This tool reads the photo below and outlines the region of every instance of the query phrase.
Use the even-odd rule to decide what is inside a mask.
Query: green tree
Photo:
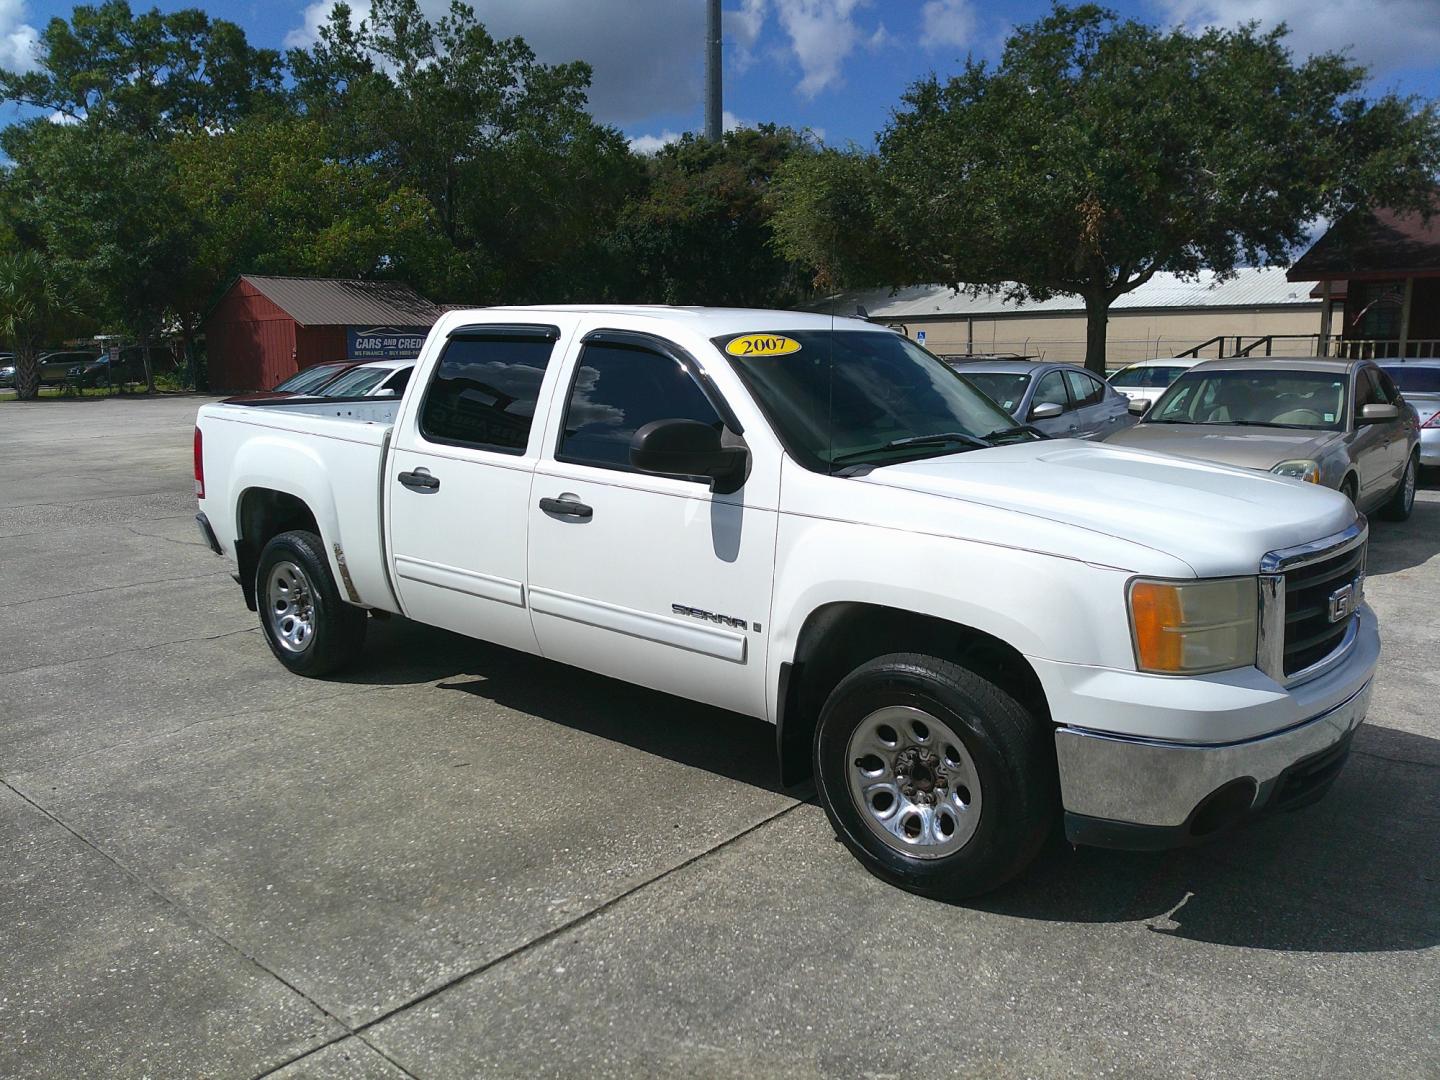
[[[771,221],[774,208],[773,179],[785,165],[801,165],[816,155],[813,145],[804,134],[769,124],[726,133],[718,144],[690,135],[664,147],[650,161],[646,191],[626,204],[611,243],[617,254],[613,289],[621,299],[651,302],[725,304],[748,306],[791,306],[807,294],[809,283],[803,264],[781,254],[772,240]]]
[[[191,123],[211,128],[227,126],[240,117],[271,106],[282,97],[283,65],[278,51],[252,48],[240,26],[192,8],[167,13],[155,8],[137,15],[126,0],[109,0],[99,5],[76,5],[69,21],[53,17],[39,36],[36,70],[24,73],[0,71],[0,98],[52,112],[73,122],[86,120],[152,139]]]
[[[1088,315],[1086,366],[1103,371],[1108,311],[1114,300],[1165,270],[1189,276],[1204,267],[1229,275],[1237,266],[1286,263],[1313,220],[1365,205],[1420,206],[1440,166],[1440,117],[1434,105],[1388,95],[1366,99],[1366,70],[1338,53],[1296,61],[1284,45],[1285,29],[1162,30],[1086,5],[1055,8],[1049,16],[1010,35],[997,67],[969,61],[960,74],[943,82],[932,76],[913,85],[880,138],[875,162],[840,153],[795,169],[785,180],[777,233],[785,250],[837,283],[901,285],[937,281],[978,291],[1004,289],[1015,299],[1041,299],[1062,293],[1082,296]]]
[[[308,116],[324,123],[333,140],[328,151],[340,161],[373,165],[392,187],[412,187],[433,207],[436,229],[452,248],[447,292],[479,298],[520,299],[552,287],[557,252],[572,250],[612,217],[637,176],[637,168],[619,131],[596,123],[585,108],[591,70],[584,63],[541,65],[522,38],[494,39],[465,4],[453,3],[447,15],[431,22],[413,0],[375,0],[366,19],[356,26],[346,5],[337,4],[314,47],[289,53],[298,96]]]
[[[0,254],[0,334],[15,351],[17,396],[22,400],[36,399],[39,389],[39,349],[61,331],[66,319],[74,315],[74,309],[56,278],[48,261],[35,251],[8,251]]]
[[[0,142],[15,162],[7,185],[14,202],[17,234],[28,239],[31,250],[43,251],[59,277],[108,325],[124,328],[145,347],[146,387],[155,390],[148,352],[174,316],[176,298],[187,288],[202,227],[180,196],[175,163],[167,147],[147,137],[92,124],[61,126],[40,122],[25,128],[7,130]]]

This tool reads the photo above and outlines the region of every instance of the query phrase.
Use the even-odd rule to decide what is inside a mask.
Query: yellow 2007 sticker
[[[801,347],[800,343],[788,337],[771,334],[750,334],[737,337],[728,342],[726,346],[727,353],[737,356],[749,356],[753,355],[776,356],[785,355],[799,351]]]

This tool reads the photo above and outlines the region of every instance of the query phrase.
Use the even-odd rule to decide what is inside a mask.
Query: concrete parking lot
[[[197,543],[189,448],[197,398],[0,403],[0,1076],[259,1077],[1098,1075],[1440,1076],[1440,489],[1424,489],[1409,524],[1374,524],[1368,594],[1382,621],[1385,649],[1372,711],[1340,782],[1319,806],[1260,822],[1205,848],[1148,857],[1053,846],[1039,867],[1011,889],[963,907],[922,900],[871,880],[835,840],[819,807],[779,788],[769,726],[397,620],[373,624],[363,667],[335,682],[298,680],[273,661],[224,564]]]

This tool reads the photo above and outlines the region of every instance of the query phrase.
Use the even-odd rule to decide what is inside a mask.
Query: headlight
[[[1316,484],[1320,483],[1320,468],[1317,462],[1307,459],[1294,459],[1281,462],[1269,471],[1275,474],[1297,479]]]
[[[1254,577],[1247,577],[1182,583],[1137,579],[1131,582],[1128,597],[1137,669],[1152,673],[1197,674],[1253,665],[1256,659],[1258,608],[1258,586]]]

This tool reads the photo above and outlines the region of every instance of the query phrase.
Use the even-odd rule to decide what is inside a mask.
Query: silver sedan
[[[1135,422],[1128,410],[1128,398],[1085,369],[1075,364],[1025,361],[962,361],[951,362],[953,369],[1019,422],[1028,424],[1055,438],[1098,438],[1131,426]]]
[[[1371,361],[1320,358],[1212,360],[1193,367],[1173,383],[1148,412],[1141,401],[1132,406],[1145,414],[1142,422],[1105,440],[1112,444],[1157,451],[1268,472],[1334,488],[1346,494],[1360,510],[1381,509],[1387,518],[1404,520],[1413,506],[1419,460],[1419,422],[1416,413],[1388,375]]]

